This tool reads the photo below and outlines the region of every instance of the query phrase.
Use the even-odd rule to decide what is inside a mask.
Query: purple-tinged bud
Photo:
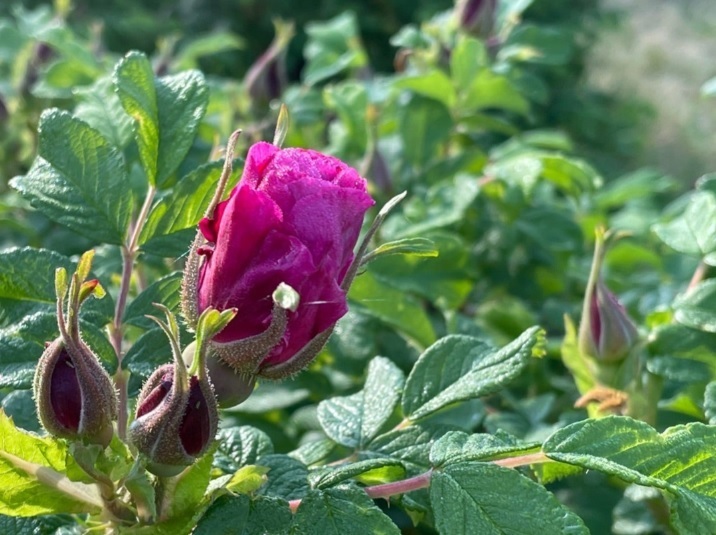
[[[286,53],[288,45],[294,35],[294,27],[292,23],[285,23],[281,21],[274,21],[275,36],[270,46],[249,69],[245,77],[245,87],[247,92],[254,104],[265,104],[281,96],[287,84],[286,61]]]
[[[84,283],[77,273],[73,276],[68,305],[67,323],[62,309],[66,288],[64,270],[60,269],[57,274],[58,286],[58,323],[61,335],[48,345],[40,358],[35,374],[33,388],[39,419],[47,431],[56,437],[98,444],[106,447],[111,441],[113,434],[113,422],[117,417],[118,408],[116,393],[111,380],[96,356],[81,339],[78,324],[78,314],[80,303],[90,295],[101,295],[101,288],[96,280]],[[88,272],[92,254],[83,256]]]
[[[497,6],[497,0],[458,0],[455,7],[455,14],[459,27],[464,31],[473,35],[485,38],[489,37],[493,29],[495,22]]]
[[[176,364],[166,364],[157,369],[146,382],[138,398],[136,417],[129,430],[129,439],[142,454],[146,455],[149,461],[148,468],[152,473],[162,476],[172,476],[179,473],[205,452],[216,434],[218,423],[218,411],[212,388],[207,378],[202,379],[196,376],[186,378],[186,369],[183,373],[175,374]],[[175,379],[178,374],[179,382]]]
[[[235,311],[226,312],[222,317],[217,311],[209,311],[201,315],[197,332],[197,359],[188,371],[183,362],[178,339],[178,327],[174,316],[162,306],[167,316],[167,324],[153,317],[169,337],[175,362],[160,367],[150,376],[139,394],[135,419],[129,430],[129,440],[148,460],[147,469],[158,476],[167,477],[176,475],[206,452],[214,438],[218,428],[218,408],[214,392],[207,373],[205,364],[206,344],[211,336],[220,330],[234,315]]]
[[[621,361],[627,355],[638,339],[638,330],[624,308],[619,302],[614,294],[609,290],[601,279],[601,271],[605,250],[605,237],[603,231],[598,231],[596,240],[594,258],[584,300],[582,316],[579,332],[579,348],[583,355],[589,356],[600,362],[608,363]]]

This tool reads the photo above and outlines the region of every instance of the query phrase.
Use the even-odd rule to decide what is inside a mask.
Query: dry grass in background
[[[655,115],[648,137],[647,147],[640,163],[656,166],[689,184],[704,173],[716,171],[716,97],[705,98],[700,95],[701,85],[710,78],[716,76],[716,0],[604,0],[605,7],[618,9],[623,17],[618,29],[604,31],[590,58],[589,82],[602,89],[640,98],[653,107]]]

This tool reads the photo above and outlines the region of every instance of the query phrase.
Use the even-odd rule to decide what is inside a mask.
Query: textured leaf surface
[[[136,126],[135,135],[142,164],[150,184],[160,185],[174,173],[190,148],[208,103],[208,90],[202,74],[197,71],[186,71],[176,75],[155,79],[151,66],[147,58],[141,53],[131,52],[118,65],[115,72],[115,82],[121,102],[127,112],[135,121]]]
[[[180,303],[182,272],[176,272],[165,276],[154,282],[133,300],[126,309],[123,319],[125,323],[137,326],[146,329],[155,328],[157,324],[152,320],[146,317],[148,315],[156,316],[162,313],[153,304],[159,302],[174,312],[178,311]]]
[[[311,535],[319,533],[325,535],[399,535],[400,532],[395,524],[384,514],[378,508],[362,489],[350,487],[339,487],[331,489],[310,491],[302,501],[295,515],[291,531],[292,535]]]
[[[358,479],[362,484],[373,485],[397,480],[403,478],[406,472],[401,462],[395,459],[383,458],[374,458],[350,463],[336,468],[332,467],[323,467],[312,471],[309,475],[309,481],[313,488],[327,488],[352,478]]]
[[[273,446],[269,437],[262,431],[250,426],[237,426],[219,430],[217,437],[219,446],[215,455],[214,464],[227,473],[234,472],[244,466],[256,463],[259,458],[273,453]]]
[[[17,429],[4,412],[0,411],[0,513],[15,516],[30,516],[51,513],[95,513],[99,511],[100,498],[93,487],[72,483],[64,476],[64,485],[72,486],[75,491],[85,496],[86,500],[74,498],[39,480],[39,478],[49,479],[55,477],[59,479],[65,468],[66,448],[61,442],[51,438],[40,438]],[[43,467],[37,475],[31,475],[25,467]]]
[[[482,535],[498,535],[535,533],[572,534],[589,534],[580,518],[560,504],[555,497],[544,488],[514,470],[487,463],[464,462],[449,465],[442,471],[433,473],[430,488],[430,496],[435,516],[436,525],[441,534],[470,535],[478,533]]]
[[[539,449],[540,444],[524,442],[509,434],[499,430],[493,435],[483,433],[471,435],[463,432],[456,431],[450,432],[438,439],[433,445],[430,452],[431,463],[436,466],[451,463],[492,459],[496,459],[506,456],[515,456]]]
[[[361,392],[345,397],[337,397],[321,402],[318,407],[318,419],[327,435],[340,444],[354,448],[363,446],[373,439],[391,415],[399,400],[404,378],[402,371],[389,359],[382,357],[376,357],[370,362],[365,386]]]
[[[470,399],[494,392],[518,376],[532,357],[541,355],[543,351],[544,333],[536,326],[526,331],[514,341],[500,350],[496,350],[481,340],[473,337],[461,335],[451,335],[443,338],[434,344],[422,354],[408,377],[403,394],[402,405],[405,416],[411,420],[419,420],[453,403]]]
[[[28,198],[34,207],[40,210],[50,218],[99,243],[121,244],[125,238],[133,206],[133,199],[122,156],[98,131],[66,112],[56,109],[44,111],[40,119],[38,157],[26,175],[13,179],[12,185]]]
[[[292,519],[291,513],[286,501],[276,498],[261,496],[251,499],[246,495],[224,495],[215,500],[198,523],[196,529],[193,531],[194,535],[252,535],[279,534],[285,532]]]
[[[669,428],[662,435],[645,423],[625,417],[609,417],[602,419],[579,422],[559,430],[544,443],[543,450],[552,459],[609,474],[630,482],[666,490],[672,497],[672,522],[680,533],[716,533],[716,480],[713,476],[716,471],[716,427],[696,423]]]

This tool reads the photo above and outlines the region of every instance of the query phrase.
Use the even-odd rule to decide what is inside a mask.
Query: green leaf
[[[318,419],[327,435],[340,444],[353,448],[362,447],[372,440],[390,417],[399,401],[404,379],[402,371],[391,361],[384,357],[376,357],[369,363],[365,386],[362,391],[347,397],[335,397],[321,402],[318,406]]]
[[[18,429],[4,412],[0,411],[0,487],[4,490],[0,495],[0,513],[12,516],[31,516],[52,513],[98,513],[101,509],[102,503],[96,487],[70,482],[64,474],[65,469],[66,449],[61,442],[50,437],[41,438]],[[60,487],[67,490],[60,491]]]
[[[162,329],[158,327],[145,332],[138,338],[127,352],[124,359],[124,366],[133,373],[145,378],[150,376],[153,371],[159,366],[172,361],[171,349],[166,335]]]
[[[135,136],[141,161],[149,183],[153,185],[161,185],[175,172],[191,146],[208,103],[208,89],[203,77],[198,71],[189,71],[172,76],[155,79],[149,60],[142,53],[130,52],[115,68],[114,79],[121,102],[125,110],[135,121]]]
[[[563,30],[528,24],[521,24],[510,35],[498,53],[498,59],[507,62],[515,60],[544,65],[563,65],[568,62],[573,53],[572,46],[572,37],[566,34]]]
[[[205,35],[194,37],[178,51],[173,61],[174,65],[174,70],[184,70],[194,68],[198,68],[198,60],[203,57],[226,51],[244,48],[244,41],[240,38],[232,33],[216,29]]]
[[[401,239],[382,244],[363,258],[362,262],[365,264],[379,258],[392,255],[401,255],[421,257],[437,257],[439,254],[434,242],[429,239],[421,237]]]
[[[152,304],[160,303],[167,307],[170,311],[175,312],[179,311],[181,290],[182,272],[174,272],[154,282],[133,300],[126,309],[123,319],[124,323],[134,325],[146,329],[154,328],[157,324],[153,321],[145,316],[150,315],[156,316],[159,310]]]
[[[285,455],[273,454],[261,457],[258,462],[259,465],[269,468],[268,477],[268,482],[260,491],[261,495],[272,496],[287,499],[293,499],[302,498],[309,491],[308,478],[308,469],[304,464],[297,460]]]
[[[461,36],[450,57],[450,68],[453,81],[455,85],[460,92],[469,88],[475,78],[480,71],[488,62],[487,50],[484,44],[476,38]]]
[[[447,108],[451,108],[454,104],[456,100],[456,93],[451,80],[444,72],[438,69],[434,69],[423,73],[399,78],[391,85],[398,89],[405,89],[428,98],[433,99],[444,104]]]
[[[413,474],[424,471],[432,466],[430,460],[430,449],[437,438],[454,429],[443,426],[412,425],[401,429],[394,430],[378,436],[367,447],[365,451],[361,452],[361,458],[370,459],[378,457],[387,457],[400,460]]]
[[[334,441],[327,438],[309,442],[303,444],[287,455],[299,461],[308,466],[318,463],[328,457],[338,446]]]
[[[211,505],[199,521],[193,533],[195,535],[213,535],[217,534],[230,535],[259,535],[284,533],[292,521],[292,515],[287,502],[278,498],[259,496],[253,499],[246,495],[236,495],[228,494],[219,497]]]
[[[427,163],[436,155],[439,145],[447,139],[453,127],[453,121],[447,108],[440,102],[430,98],[414,95],[407,104],[400,108],[399,129],[403,142],[403,155],[407,163],[417,166],[423,166]]]
[[[26,175],[13,179],[12,185],[28,198],[34,207],[40,210],[50,218],[99,243],[122,244],[126,235],[133,207],[133,200],[122,155],[105,140],[95,129],[64,111],[52,109],[44,111],[40,119],[38,157]]]
[[[40,424],[36,413],[36,409],[32,391],[30,390],[15,390],[3,397],[0,406],[4,412],[11,418],[17,427],[33,432],[40,432]]]
[[[484,68],[477,73],[468,89],[463,93],[461,101],[461,108],[472,113],[478,110],[493,109],[509,111],[525,116],[529,114],[530,108],[529,103],[508,78],[502,75],[494,73],[488,68]]]
[[[311,86],[336,75],[348,69],[362,68],[367,62],[367,57],[360,41],[355,13],[345,12],[330,20],[319,23],[308,23],[305,28],[308,39],[304,51],[306,65],[303,70],[303,80],[306,85]]]
[[[326,488],[334,486],[349,479],[356,479],[365,485],[373,485],[398,480],[404,477],[406,472],[405,468],[399,460],[388,458],[375,458],[350,463],[337,467],[321,467],[310,472],[309,477],[309,482],[312,488]]]
[[[225,473],[232,473],[244,466],[256,463],[259,458],[273,453],[273,445],[269,437],[262,431],[250,426],[238,426],[221,429],[217,437],[218,446],[213,463]]]
[[[198,222],[201,220],[214,192],[222,171],[224,160],[218,160],[198,167],[180,180],[169,195],[162,197],[152,208],[140,235],[139,242],[143,251],[149,254],[167,257],[175,257],[184,254],[188,249],[189,245],[196,234]],[[236,159],[233,163],[233,169],[241,168],[244,160]],[[233,178],[229,180],[228,188],[237,180],[238,176],[235,172]]]
[[[496,391],[518,376],[527,365],[532,357],[542,355],[544,351],[544,332],[537,327],[532,327],[511,343],[498,351],[478,338],[462,335],[450,335],[441,339],[430,347],[421,355],[407,379],[402,400],[402,407],[406,418],[415,421],[425,417],[453,403],[479,397]]]
[[[692,194],[684,213],[675,219],[667,223],[658,223],[653,226],[653,230],[662,241],[675,250],[684,253],[702,257],[716,250],[716,234],[713,230],[716,226],[716,196],[708,191],[699,191]]]
[[[311,535],[319,533],[323,535],[356,535],[360,534],[371,535],[399,535],[400,531],[387,516],[382,513],[368,496],[360,489],[346,486],[323,490],[312,490],[303,499],[294,517],[294,522],[292,526],[292,535]]]
[[[522,211],[515,225],[522,233],[528,236],[542,248],[557,252],[571,252],[581,250],[583,241],[582,231],[573,214],[566,210],[551,206],[549,207],[538,207],[528,208]]]
[[[423,347],[430,345],[435,339],[434,331],[421,303],[410,296],[382,282],[369,272],[365,272],[356,278],[349,291],[349,298],[352,307],[361,312],[379,319],[388,324],[393,326]]]
[[[34,535],[74,533],[73,528],[77,526],[76,520],[70,515],[63,514],[61,515],[41,515],[29,517],[19,517],[0,515],[0,533],[19,535]]]
[[[78,119],[82,120],[95,129],[113,146],[117,148],[124,148],[132,138],[132,120],[124,111],[114,89],[114,85],[110,77],[106,76],[99,79],[92,85],[88,87],[78,87],[72,90],[78,103],[75,107],[73,113]]]
[[[704,408],[707,419],[708,417],[710,425],[716,425],[716,381],[715,381],[708,384],[705,390]]]
[[[474,281],[471,275],[472,262],[467,246],[458,236],[444,232],[435,232],[428,235],[436,258],[427,259],[419,255],[402,255],[398,256],[388,255],[379,258],[370,265],[369,269],[379,280],[397,289],[422,295],[439,308],[453,310],[461,307],[474,287]],[[413,239],[407,238],[393,243],[399,243]]]
[[[708,279],[701,282],[694,288],[686,294],[676,299],[673,304],[674,310],[674,319],[685,326],[711,333],[716,333],[716,280],[712,279]]]
[[[324,90],[324,100],[328,108],[334,110],[338,116],[341,129],[336,122],[331,124],[331,152],[343,155],[363,155],[366,150],[368,139],[368,128],[366,114],[368,103],[368,96],[365,84],[351,81],[347,81],[339,85],[327,86]]]
[[[430,461],[434,466],[438,466],[466,461],[473,461],[497,459],[509,456],[515,456],[537,451],[541,444],[522,441],[511,435],[500,430],[494,435],[480,433],[471,435],[460,431],[449,432],[436,440],[430,451]]]
[[[671,497],[672,523],[679,533],[716,533],[716,479],[712,478],[716,470],[716,449],[712,447],[716,440],[716,427],[695,423],[669,428],[662,435],[645,423],[626,417],[613,416],[597,420],[588,420],[569,425],[553,434],[543,445],[543,451],[549,458],[618,477],[626,481],[667,491]]]
[[[433,473],[430,486],[430,497],[435,517],[436,528],[442,533],[471,535],[476,533],[490,535],[534,533],[585,534],[589,532],[579,517],[560,504],[554,496],[543,487],[514,470],[487,463],[464,462],[448,465],[441,471]]]
[[[172,499],[168,510],[165,514],[167,519],[178,518],[186,516],[188,512],[194,512],[202,500],[209,483],[211,476],[211,471],[213,459],[213,453],[208,453],[198,460],[175,477],[168,479],[165,490]]]

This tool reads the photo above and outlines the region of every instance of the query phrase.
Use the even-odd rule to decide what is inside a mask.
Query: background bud
[[[621,304],[601,279],[601,272],[605,251],[605,232],[600,229],[596,235],[595,250],[590,275],[585,294],[579,332],[579,348],[582,354],[593,358],[601,362],[617,362],[623,359],[638,340],[638,332],[636,327]]]
[[[458,0],[455,7],[455,14],[459,27],[466,32],[484,38],[490,37],[495,22],[497,6],[497,0]]]

